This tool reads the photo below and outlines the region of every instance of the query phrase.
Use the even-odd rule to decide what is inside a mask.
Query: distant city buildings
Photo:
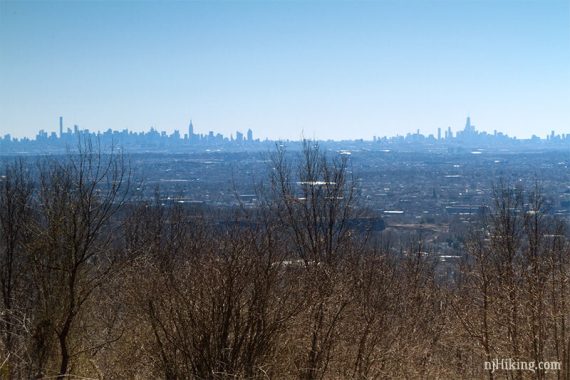
[[[226,137],[221,134],[210,131],[206,134],[196,134],[192,120],[189,124],[187,133],[181,134],[179,130],[175,130],[171,135],[163,131],[158,131],[152,126],[148,132],[136,132],[125,129],[120,131],[109,129],[103,132],[92,132],[87,129],[81,129],[77,124],[71,128],[64,129],[64,122],[63,117],[59,117],[59,135],[54,132],[50,134],[41,129],[34,138],[13,138],[9,133],[0,138],[0,153],[8,153],[34,151],[58,151],[77,144],[79,138],[87,137],[96,139],[104,145],[110,145],[132,149],[153,150],[157,149],[176,148],[182,149],[196,147],[221,147],[229,145],[247,146],[261,142],[253,139],[253,131],[249,128],[246,139],[241,131],[236,131],[236,139]]]
[[[249,128],[245,135],[240,131],[235,131],[235,137],[228,137],[213,131],[203,134],[196,133],[193,122],[189,122],[187,133],[182,134],[177,130],[170,134],[163,131],[158,131],[152,126],[148,132],[136,132],[125,129],[119,131],[108,129],[103,132],[91,132],[87,129],[80,129],[78,125],[65,129],[63,117],[59,117],[59,135],[55,132],[49,133],[41,129],[33,139],[25,138],[17,139],[8,134],[0,138],[0,153],[41,152],[53,152],[62,151],[77,144],[78,138],[87,137],[96,139],[104,146],[111,145],[133,151],[173,150],[180,151],[199,149],[257,149],[273,145],[275,141],[254,139],[253,131]],[[557,134],[553,129],[544,139],[534,135],[529,139],[517,139],[496,131],[492,134],[477,131],[468,116],[464,128],[454,134],[450,126],[443,132],[441,127],[437,127],[437,138],[432,134],[426,136],[420,133],[419,129],[404,136],[384,137],[375,137],[371,142],[358,139],[342,142],[326,141],[331,144],[337,143],[366,144],[371,148],[405,150],[447,150],[476,149],[486,150],[499,149],[515,149],[519,148],[530,149],[553,148],[559,147],[570,148],[570,134]]]

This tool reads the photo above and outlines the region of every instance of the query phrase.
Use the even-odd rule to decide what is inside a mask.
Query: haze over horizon
[[[494,129],[522,138],[551,133],[570,133],[570,1],[430,1],[333,2],[51,2],[0,1],[0,136],[9,133],[16,137],[33,136],[38,130],[57,131],[59,115],[64,117],[67,128],[75,124],[93,131],[110,129],[144,131],[152,127],[169,132],[186,129],[191,118],[198,134],[212,130],[227,135],[252,128],[256,138],[297,139],[302,135],[322,139],[353,139],[420,132],[434,135],[439,127],[460,130],[469,114],[477,129],[492,133]]]

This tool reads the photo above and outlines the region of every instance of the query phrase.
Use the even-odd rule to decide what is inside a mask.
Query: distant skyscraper
[[[254,141],[253,140],[253,133],[251,129],[248,129],[247,134],[247,140],[250,142]]]
[[[243,137],[243,133],[242,133],[238,131],[236,131],[236,139],[238,142],[242,142],[244,140]]]
[[[59,137],[61,138],[63,134],[63,118],[61,115],[59,118]]]
[[[437,139],[440,140],[441,140],[441,128],[438,128],[437,135]]]
[[[192,121],[191,119],[188,129],[188,137],[191,141],[193,139],[194,135],[194,130]]]
[[[475,127],[471,123],[470,117],[467,117],[466,124],[464,130],[467,134],[474,134],[475,132]]]

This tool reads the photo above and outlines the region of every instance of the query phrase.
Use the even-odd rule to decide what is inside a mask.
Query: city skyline
[[[94,134],[101,134],[126,131],[136,134],[143,134],[155,131],[168,136],[179,135],[182,139],[184,135],[193,136],[206,136],[213,134],[222,136],[230,141],[241,140],[240,135],[245,140],[250,140],[249,135],[253,130],[246,127],[245,132],[240,127],[226,134],[210,129],[206,126],[202,126],[198,132],[194,133],[193,121],[191,118],[187,128],[179,126],[167,128],[162,128],[152,125],[147,127],[123,128],[116,129],[108,127],[91,129],[75,123],[64,126],[63,116],[59,116],[59,125],[53,124],[44,128],[40,128],[23,135],[1,132],[0,138],[10,137],[21,140],[26,139],[35,140],[39,134],[62,136],[62,134],[80,131],[87,131]],[[521,140],[536,138],[547,139],[554,134],[563,136],[570,135],[570,128],[560,130],[552,129],[541,135],[533,133],[529,136],[518,136],[495,129],[491,131],[487,128],[475,129],[475,125],[470,122],[472,116],[468,115],[463,125],[455,126],[450,125],[424,129],[413,127],[406,131],[395,132],[391,134],[381,135],[374,134],[369,138],[364,138],[357,136],[345,139],[323,138],[316,136],[306,136],[302,130],[297,137],[277,138],[264,137],[255,139],[269,141],[288,140],[295,141],[306,139],[339,141],[348,140],[368,140],[373,141],[378,138],[395,138],[413,135],[432,136],[438,140],[446,140],[448,133],[462,133],[466,131],[492,135],[499,133],[508,137]],[[223,129],[227,131],[228,127]]]
[[[171,134],[192,118],[206,128],[227,135],[237,130],[253,129],[259,138],[282,139],[314,138],[340,140],[402,135],[420,130],[429,134],[450,126],[460,128],[466,114],[475,115],[480,129],[492,134],[495,129],[520,138],[549,135],[550,131],[570,132],[570,4],[566,1],[451,2],[447,1],[315,2],[166,2],[5,2],[0,3],[0,134],[31,138],[39,128],[48,130],[60,114],[89,130],[147,130],[152,126]]]
[[[23,154],[43,152],[57,153],[72,149],[83,139],[95,141],[105,148],[116,147],[132,152],[143,151],[160,151],[164,149],[173,149],[178,152],[193,152],[229,149],[264,150],[272,147],[279,142],[291,143],[293,147],[298,147],[302,139],[275,140],[254,138],[254,133],[251,128],[245,132],[238,130],[228,136],[216,131],[210,130],[204,133],[195,127],[191,119],[186,129],[177,129],[171,133],[151,127],[148,131],[115,130],[95,131],[80,128],[76,123],[72,128],[64,125],[63,117],[59,117],[58,132],[41,130],[32,138],[15,138],[8,134],[0,137],[0,153],[11,154]],[[471,117],[467,116],[463,129],[454,130],[450,127],[445,129],[439,128],[436,134],[431,133],[424,136],[418,128],[414,133],[392,136],[375,136],[370,140],[359,139],[341,140],[316,140],[335,144],[335,150],[344,147],[384,150],[388,148],[393,149],[439,151],[443,148],[451,152],[455,151],[460,152],[468,149],[473,154],[481,154],[485,151],[517,151],[521,149],[539,150],[544,149],[570,149],[570,133],[559,133],[553,129],[544,137],[534,135],[529,139],[520,139],[496,130],[491,133],[479,131],[471,121]],[[345,148],[338,151],[345,152]]]

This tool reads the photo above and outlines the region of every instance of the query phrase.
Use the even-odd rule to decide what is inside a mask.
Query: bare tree
[[[138,308],[148,322],[147,328],[151,337],[149,355],[156,364],[155,375],[169,379],[200,378],[263,378],[275,371],[273,365],[278,347],[278,339],[288,326],[287,322],[298,310],[294,295],[282,276],[283,270],[279,246],[273,236],[273,226],[257,218],[252,220],[243,215],[232,223],[224,218],[222,226],[203,218],[195,219],[183,211],[171,206],[156,206],[163,208],[164,220],[178,220],[192,228],[167,226],[162,237],[169,244],[155,246],[164,254],[172,254],[171,260],[177,264],[164,267],[156,252],[148,252],[147,260],[140,260],[140,272],[148,274],[141,280],[138,275],[134,280],[137,290]],[[186,233],[172,235],[168,230],[178,231],[184,229]],[[171,251],[169,247],[182,247]],[[202,231],[196,235],[193,230]]]
[[[471,351],[478,354],[482,349],[482,355],[476,356],[490,363],[497,353],[497,348],[495,344],[500,338],[496,333],[495,305],[498,290],[496,274],[492,259],[492,251],[487,243],[488,239],[487,230],[482,228],[483,224],[477,224],[466,240],[466,251],[459,268],[458,288],[455,294],[455,298],[452,304],[455,315],[467,335],[470,345]],[[487,375],[490,380],[495,378],[494,372],[488,368]],[[454,332],[459,335],[459,331]]]
[[[301,154],[297,161],[295,171],[283,147],[278,147],[272,161],[274,167],[270,178],[273,198],[275,202],[275,208],[293,257],[302,260],[304,269],[303,273],[306,296],[309,302],[305,315],[307,319],[304,323],[309,332],[308,340],[302,343],[308,345],[306,355],[296,360],[300,379],[321,379],[325,376],[335,348],[338,343],[339,326],[353,297],[341,269],[343,259],[353,253],[355,246],[351,237],[350,221],[355,213],[354,204],[354,184],[348,170],[349,161],[346,155],[339,155],[329,160],[315,142],[304,140]]]
[[[74,334],[80,326],[86,302],[90,300],[96,289],[100,288],[113,270],[117,261],[111,248],[113,241],[113,217],[122,207],[128,194],[129,176],[122,155],[105,154],[89,140],[80,142],[78,154],[70,154],[63,160],[51,159],[40,167],[39,204],[39,221],[32,227],[35,238],[28,246],[32,253],[34,281],[38,296],[35,326],[35,345],[38,360],[37,371],[41,374],[50,369],[47,363],[51,358],[59,363],[54,369],[62,379],[68,374],[73,364],[72,359],[89,348],[89,342],[81,342],[78,334]]]
[[[13,376],[23,376],[23,374],[18,375],[19,371],[12,371],[17,367],[18,357],[24,356],[25,341],[21,336],[25,331],[31,295],[25,287],[28,261],[24,246],[30,236],[27,226],[32,220],[32,202],[33,186],[25,165],[22,160],[18,160],[4,168],[4,174],[0,182],[0,282],[2,293],[2,305],[0,311],[0,320],[2,324],[2,345],[3,359],[7,358],[2,367],[7,368],[6,375],[9,380]]]
[[[551,351],[556,360],[561,363],[561,370],[557,374],[557,379],[570,379],[570,304],[569,300],[570,294],[570,243],[568,239],[568,227],[564,222],[560,221],[551,222],[550,232],[546,238],[547,249],[550,254],[546,260],[548,267],[548,297],[549,311],[546,318],[552,322],[548,325],[552,335],[552,342]]]
[[[546,316],[548,311],[547,298],[548,262],[550,253],[546,244],[546,235],[548,235],[545,201],[542,190],[539,184],[535,183],[534,188],[526,194],[524,210],[524,248],[522,252],[522,259],[526,269],[522,274],[524,283],[523,290],[523,306],[527,321],[526,338],[529,355],[536,363],[544,361],[547,347],[548,333]],[[536,372],[536,379],[545,379],[545,371],[539,368]]]
[[[350,240],[349,220],[355,215],[355,184],[349,173],[349,162],[346,155],[338,155],[329,160],[315,142],[304,140],[301,154],[296,163],[297,167],[294,171],[283,147],[278,146],[272,160],[274,167],[270,177],[272,191],[276,205],[276,210],[282,224],[287,227],[298,257],[307,263],[311,261],[331,264],[347,251],[346,247]]]
[[[495,189],[493,205],[490,210],[489,218],[476,225],[466,244],[467,256],[461,271],[460,281],[454,309],[466,333],[478,346],[472,345],[473,352],[486,361],[496,358],[513,358],[513,360],[542,362],[555,356],[562,363],[566,360],[568,339],[566,330],[568,262],[567,257],[566,228],[563,223],[548,215],[545,200],[540,186],[536,184],[530,191],[500,183]],[[548,372],[538,367],[533,373],[533,378],[540,379],[547,378]],[[525,376],[522,370],[507,372],[507,378],[521,379]],[[491,380],[498,375],[489,370],[487,375]],[[557,372],[558,379],[565,375],[564,369]]]

